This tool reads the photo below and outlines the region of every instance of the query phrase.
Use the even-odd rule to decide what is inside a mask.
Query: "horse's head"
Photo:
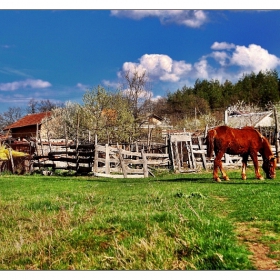
[[[263,164],[262,167],[265,173],[266,173],[266,177],[269,179],[275,179],[276,175],[275,168],[276,170],[276,160],[274,156],[270,156],[270,157],[263,160]]]

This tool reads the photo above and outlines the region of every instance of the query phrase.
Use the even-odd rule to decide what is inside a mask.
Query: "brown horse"
[[[267,178],[274,179],[276,176],[275,170],[276,166],[276,160],[271,150],[268,140],[255,129],[252,127],[245,127],[241,129],[236,129],[225,126],[219,126],[210,130],[209,130],[206,138],[207,152],[207,157],[211,158],[214,150],[216,156],[214,162],[213,179],[219,182],[221,181],[218,175],[218,166],[222,174],[223,180],[230,180],[223,168],[221,159],[225,153],[233,155],[238,155],[242,156],[242,171],[241,175],[243,180],[246,180],[246,170],[248,158],[250,154],[254,165],[256,178],[262,180],[264,179],[260,173],[257,154],[260,153],[263,159],[263,163],[262,167],[265,173]]]

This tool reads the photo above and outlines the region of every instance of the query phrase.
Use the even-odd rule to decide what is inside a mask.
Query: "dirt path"
[[[237,226],[237,231],[239,240],[243,243],[245,243],[249,250],[252,254],[251,259],[254,265],[257,270],[280,270],[280,266],[277,266],[277,262],[280,260],[273,259],[269,257],[270,250],[269,247],[264,244],[260,241],[262,234],[258,228],[252,227],[247,223],[238,223]]]

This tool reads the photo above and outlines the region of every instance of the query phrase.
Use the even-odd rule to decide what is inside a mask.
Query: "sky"
[[[197,79],[218,80],[222,83],[226,80],[235,82],[247,73],[271,70],[280,70],[280,10],[268,9],[156,9],[117,9],[112,5],[113,9],[103,8],[56,8],[54,4],[53,8],[39,9],[0,7],[0,114],[12,107],[26,107],[30,99],[41,100],[47,99],[53,102],[63,103],[68,101],[82,103],[82,98],[86,91],[95,88],[99,85],[114,92],[122,82],[122,72],[129,70],[146,71],[153,98],[165,97],[169,92],[173,92],[185,86],[192,87]]]

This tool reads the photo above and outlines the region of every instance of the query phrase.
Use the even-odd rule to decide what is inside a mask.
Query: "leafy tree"
[[[222,87],[219,81],[217,80],[213,80],[209,81],[205,80],[202,81],[198,80],[195,82],[194,89],[194,94],[195,94],[201,98],[205,99],[208,103],[211,109],[221,108],[224,104],[223,94]]]
[[[243,100],[248,103],[252,103],[257,105],[262,108],[265,108],[266,104],[270,102],[275,103],[273,102],[278,102],[280,97],[279,92],[279,80],[277,71],[260,71],[257,75],[253,72],[249,74],[243,75],[243,77],[236,83],[235,88],[238,100]]]
[[[91,131],[98,136],[99,141],[103,141],[109,143],[114,141],[119,142],[134,140],[136,136],[133,129],[134,119],[132,114],[130,110],[129,104],[127,99],[120,91],[114,94],[106,90],[102,87],[98,86],[98,87],[88,91],[84,94],[83,99],[84,104],[83,109],[85,115],[87,120],[87,128]]]

